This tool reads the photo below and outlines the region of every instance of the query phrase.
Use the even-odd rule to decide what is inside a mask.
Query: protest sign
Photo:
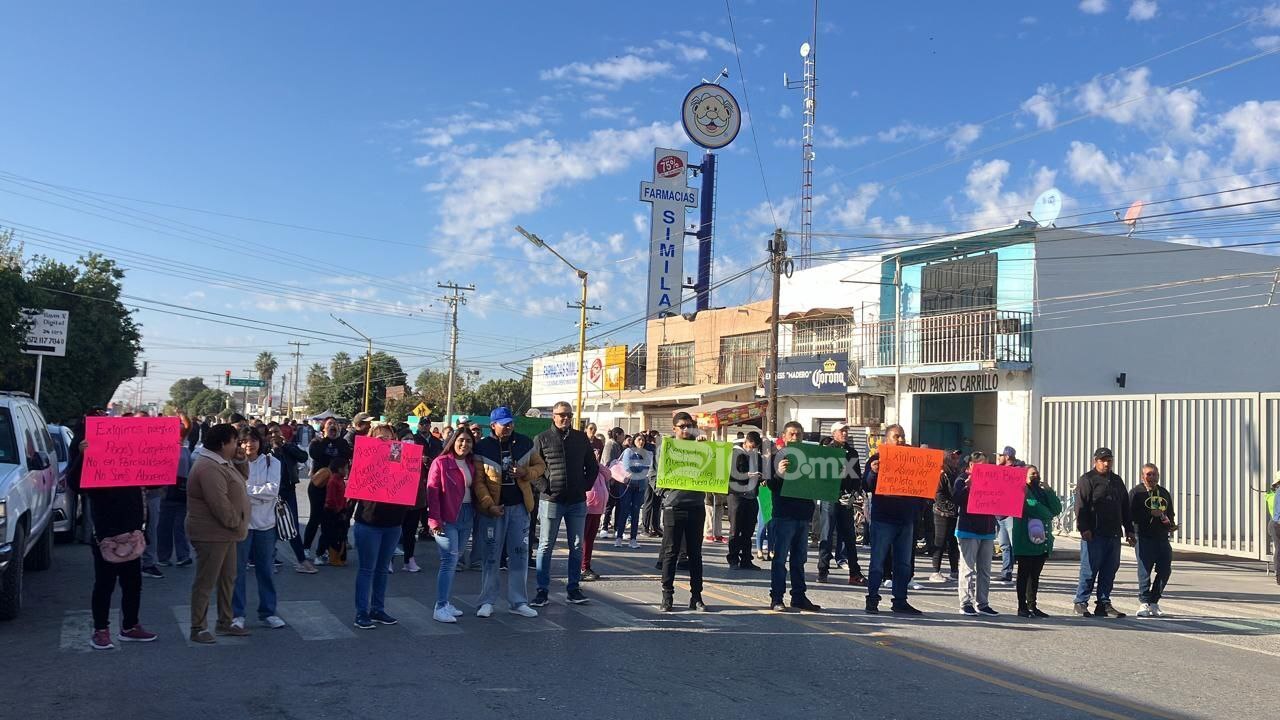
[[[413,444],[381,440],[364,436],[357,436],[346,494],[346,498],[409,506],[416,502],[422,465],[423,446]]]
[[[86,417],[86,447],[81,485],[83,489],[172,485],[176,484],[181,442],[179,418],[175,417]]]
[[[788,471],[782,475],[783,481],[782,495],[786,497],[824,501],[835,501],[839,498],[840,485],[847,456],[843,448],[824,446],[811,443],[793,442],[780,451],[790,462]]]
[[[879,461],[875,494],[905,496],[931,499],[935,497],[943,464],[944,454],[942,450],[926,449],[882,444],[879,448]]]
[[[772,518],[773,506],[773,498],[772,491],[762,484],[759,488],[759,493],[758,497],[760,509],[764,524],[770,522]]]
[[[515,432],[519,433],[528,437],[532,438],[544,431],[554,426],[550,418],[534,418],[523,416],[517,416],[514,420]]]
[[[975,465],[970,474],[970,488],[966,511],[971,514],[977,514],[1022,517],[1026,490],[1027,468],[1022,467],[999,466],[985,463]]]
[[[728,493],[731,460],[733,445],[727,442],[701,442],[669,438],[662,441],[657,477],[657,487],[700,492]]]

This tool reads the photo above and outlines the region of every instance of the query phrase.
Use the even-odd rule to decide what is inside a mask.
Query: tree
[[[0,329],[6,337],[25,338],[28,325],[26,318],[21,312],[24,303],[26,288],[22,273],[22,245],[14,243],[12,230],[0,230]],[[22,366],[24,358],[17,342],[2,342],[0,346],[0,388],[21,388],[34,381],[26,378],[6,377],[5,369],[16,369]]]
[[[185,407],[186,412],[193,417],[200,415],[215,415],[221,413],[227,407],[232,397],[227,393],[218,389],[206,388],[191,398]]]
[[[363,410],[365,402],[366,365],[362,358],[360,362],[353,362],[345,352],[339,352],[334,357],[327,372],[321,364],[315,364],[309,369],[307,400],[310,411],[314,414],[329,409],[342,416],[350,417]],[[408,380],[397,358],[380,351],[372,354],[369,412],[375,416],[383,414],[385,403],[385,393],[387,385],[404,385]]]
[[[527,375],[521,379],[502,379],[490,380],[480,385],[470,396],[471,403],[465,412],[480,414],[488,414],[496,407],[505,405],[511,409],[514,415],[522,415],[531,406],[531,378]]]
[[[332,409],[336,411],[335,407],[336,395],[331,376],[328,370],[319,363],[313,363],[309,369],[307,375],[307,387],[305,399],[309,412],[313,415]]]
[[[191,411],[187,409],[192,399],[204,391],[209,389],[201,377],[193,377],[184,379],[180,379],[173,384],[170,389],[170,402],[174,408],[185,411],[191,415]]]
[[[448,393],[448,371],[425,369],[417,376],[415,402],[410,407],[416,406],[418,400],[432,408],[430,419],[434,421],[444,421],[443,414],[446,406]],[[454,411],[460,413],[478,412],[474,408],[473,384],[465,374],[456,374],[454,386]]]
[[[265,391],[265,398],[270,398],[273,386],[273,382],[274,374],[278,367],[278,362],[272,353],[265,351],[260,352],[255,361],[255,369],[260,379],[266,383],[265,388],[259,389],[258,393],[259,403],[261,406]]]
[[[65,358],[47,358],[43,365],[41,406],[47,419],[54,421],[80,417],[94,406],[105,406],[120,383],[137,375],[136,360],[141,349],[139,329],[131,314],[120,301],[123,272],[113,260],[95,253],[81,257],[73,266],[42,257],[34,258],[24,277],[14,278],[12,250],[6,243],[0,243],[0,255],[9,257],[0,270],[0,328],[12,319],[4,317],[4,311],[16,298],[21,307],[56,309],[69,311],[68,341]],[[7,346],[0,354],[0,387],[25,388],[34,385],[34,356],[14,355]]]

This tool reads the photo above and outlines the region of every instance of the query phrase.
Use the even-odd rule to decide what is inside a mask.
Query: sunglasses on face
[[[573,412],[557,412],[552,414],[557,417],[568,418],[573,418]]]
[[[695,427],[695,425],[689,424],[678,424],[674,426],[678,429],[691,429]]]

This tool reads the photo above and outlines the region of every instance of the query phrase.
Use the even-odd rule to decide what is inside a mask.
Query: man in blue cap
[[[1007,585],[1013,583],[1013,575],[1014,555],[1012,543],[1014,518],[1007,516],[997,516],[998,543],[1001,550],[1001,556],[1002,566],[999,581]],[[1011,446],[1005,446],[996,460],[997,465],[1012,467],[1026,467],[1026,463],[1016,457],[1016,450]]]
[[[529,604],[527,586],[530,516],[535,505],[531,483],[543,475],[545,467],[542,457],[534,451],[533,440],[514,431],[514,417],[508,407],[499,406],[490,413],[491,434],[476,443],[474,452],[484,466],[484,477],[475,479],[474,494],[479,520],[479,530],[474,537],[483,559],[480,600],[477,615],[485,619],[492,614],[499,592],[499,559],[505,547],[512,561],[508,563],[508,586],[507,597],[510,613],[527,617],[536,617],[537,613]]]

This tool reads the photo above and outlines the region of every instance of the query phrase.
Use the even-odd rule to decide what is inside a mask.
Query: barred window
[[[666,344],[658,346],[658,387],[664,387],[694,384],[694,342],[685,342],[683,343]]]
[[[792,327],[792,355],[822,355],[849,351],[854,331],[854,322],[852,317],[807,320],[794,323]]]
[[[728,336],[720,338],[720,352],[718,360],[718,370],[719,382],[723,384],[751,382],[756,382],[759,369],[765,365],[769,347],[769,332],[758,332],[748,334]]]

